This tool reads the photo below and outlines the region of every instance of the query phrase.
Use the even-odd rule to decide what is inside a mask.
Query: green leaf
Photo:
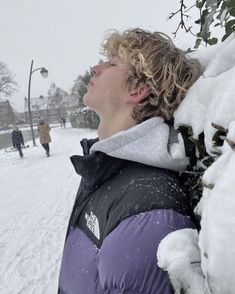
[[[225,26],[225,30],[226,34],[229,34],[230,35],[234,30],[235,23],[235,19],[231,19],[233,20],[228,21]]]
[[[207,154],[205,144],[204,137],[204,133],[202,132],[198,137],[198,139],[194,139],[193,136],[191,139],[194,143],[195,144],[199,154],[199,159],[201,159],[205,157],[206,156],[208,156],[208,152]]]
[[[202,18],[202,24],[201,29],[202,27],[201,33],[202,37],[205,42],[207,42],[207,39],[209,39],[210,35],[207,34],[210,34],[209,26],[210,28],[211,23],[213,23],[214,19],[213,20],[214,15],[216,12],[216,8],[213,7],[209,13],[210,14],[207,14],[204,18],[203,20]]]
[[[205,22],[205,20],[209,13],[209,10],[208,9],[204,9],[201,14],[201,21],[203,25]]]
[[[235,0],[227,0],[227,7],[231,16],[235,16]]]
[[[204,5],[206,1],[207,0],[201,0],[203,1],[197,0],[196,3],[196,7],[200,9],[202,9],[202,8]]]
[[[200,24],[201,23],[201,19],[199,19],[195,21],[196,24]]]
[[[200,45],[202,41],[202,39],[201,38],[197,38],[195,43],[194,48],[197,49]]]
[[[234,17],[235,17],[235,8],[231,8],[229,11],[230,15]]]
[[[218,39],[214,37],[215,38],[208,39],[207,41],[209,45],[212,45],[217,44],[218,40]]]
[[[208,167],[213,163],[215,159],[211,156],[207,156],[209,157],[205,157],[201,162],[207,167]]]
[[[224,6],[224,3],[223,3],[219,13],[217,14],[216,19],[220,20],[220,24],[221,23],[227,18],[227,16],[229,13],[226,3]]]
[[[218,6],[218,1],[216,0],[206,0],[206,7],[210,7],[211,8],[215,6],[219,7]]]
[[[228,38],[231,33],[230,34],[226,34],[223,36],[221,41],[223,42]]]
[[[223,145],[224,141],[224,140],[226,137],[226,132],[225,132],[221,130],[217,130],[213,136],[212,138],[213,144],[214,147],[218,147]]]
[[[229,0],[225,1],[227,2],[227,7],[230,8],[235,8],[235,0]]]
[[[222,4],[221,7],[221,9],[224,9],[226,6],[227,5],[225,1],[224,3],[224,0],[219,0],[218,2],[218,6],[219,8],[220,4]]]
[[[189,170],[192,170],[196,165],[197,161],[196,150],[195,145],[191,138],[192,134],[192,128],[189,126],[179,126],[179,128],[178,129],[182,136],[184,143],[185,149],[185,153],[186,155],[189,159]]]

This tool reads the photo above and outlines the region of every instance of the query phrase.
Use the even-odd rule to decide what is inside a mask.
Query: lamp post
[[[34,72],[40,70],[40,74],[41,74],[43,78],[47,78],[48,74],[48,70],[47,69],[43,67],[39,68],[37,68],[33,70],[33,59],[31,62],[29,78],[28,91],[28,112],[30,125],[32,137],[33,142],[33,146],[36,146],[34,133],[33,126],[32,116],[30,103],[30,99],[31,83],[31,77]]]
[[[49,119],[49,105],[48,107],[49,101],[49,97],[50,97],[48,94],[47,101],[47,122],[51,121]]]

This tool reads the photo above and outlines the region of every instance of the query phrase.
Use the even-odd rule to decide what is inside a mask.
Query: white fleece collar
[[[178,171],[184,170],[188,164],[188,160],[185,156],[184,151],[179,157],[179,152],[174,152],[177,156],[172,157],[171,151],[169,152],[169,140],[170,142],[169,133],[169,126],[159,117],[154,117],[125,131],[121,131],[106,139],[101,140],[97,142],[91,147],[90,152],[91,154],[95,152],[100,151],[110,156],[133,161],[152,166]],[[174,143],[174,150],[184,148],[182,142],[180,143]],[[177,147],[177,149],[175,145],[181,145]]]

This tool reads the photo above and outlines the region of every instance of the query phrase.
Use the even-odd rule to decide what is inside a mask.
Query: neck
[[[106,118],[100,117],[100,123],[98,129],[98,136],[100,140],[108,138],[121,131],[126,130],[136,125],[137,124],[131,116],[127,116],[129,117],[119,117],[111,118],[111,120]]]

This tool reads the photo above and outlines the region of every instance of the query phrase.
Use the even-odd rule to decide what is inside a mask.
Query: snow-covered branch
[[[235,35],[233,35],[223,43],[192,53],[194,57],[199,59],[204,67],[204,73],[190,89],[175,115],[175,126],[191,126],[193,134],[193,138],[198,139],[199,135],[203,132],[206,150],[215,160],[206,170],[202,178],[204,188],[202,197],[195,210],[201,219],[201,229],[198,235],[196,231],[177,231],[167,236],[160,244],[157,255],[159,264],[163,269],[167,270],[177,294],[183,289],[188,294],[197,294],[208,293],[219,294],[223,293],[233,294],[235,287],[235,273],[234,269],[235,259],[235,216],[235,198],[234,185],[235,163],[235,80]],[[199,261],[202,263],[193,263]]]

